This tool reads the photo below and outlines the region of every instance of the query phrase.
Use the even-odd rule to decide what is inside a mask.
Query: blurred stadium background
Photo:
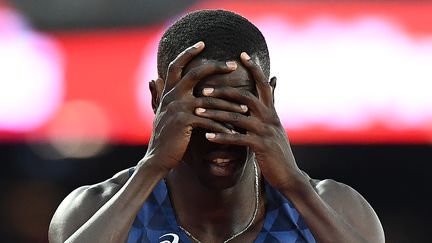
[[[107,0],[101,1],[67,0],[0,0],[0,159],[2,163],[0,205],[0,242],[47,242],[47,231],[50,218],[63,197],[78,186],[100,182],[122,169],[133,165],[144,155],[153,119],[147,82],[156,77],[156,49],[158,39],[167,26],[188,11],[207,8],[221,8],[234,11],[248,18],[262,30],[268,42],[272,64],[271,74],[277,76],[276,106],[290,137],[299,166],[315,178],[332,178],[353,186],[372,204],[382,221],[388,242],[429,242],[431,191],[429,186],[432,154],[432,1],[243,1]]]

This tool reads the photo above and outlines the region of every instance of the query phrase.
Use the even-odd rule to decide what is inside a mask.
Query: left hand
[[[297,188],[298,182],[303,182],[304,178],[303,174],[297,166],[289,144],[287,136],[278,116],[274,106],[272,88],[266,78],[262,70],[246,53],[241,53],[241,59],[242,63],[250,72],[255,82],[258,97],[246,90],[241,90],[231,87],[226,86],[222,87],[215,87],[211,93],[208,89],[204,89],[203,95],[228,100],[233,100],[240,104],[245,104],[249,108],[250,116],[234,112],[206,109],[203,113],[196,109],[196,114],[200,116],[222,122],[228,123],[236,127],[242,128],[246,130],[246,134],[234,133],[236,134],[220,133],[207,133],[206,136],[209,141],[221,144],[229,144],[247,146],[255,153],[255,157],[263,175],[270,184],[276,189],[283,191],[290,191]]]

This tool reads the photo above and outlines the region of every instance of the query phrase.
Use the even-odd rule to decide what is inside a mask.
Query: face
[[[243,146],[225,145],[209,142],[205,137],[205,133],[210,131],[204,129],[196,128],[193,131],[189,145],[184,157],[184,160],[194,172],[202,183],[209,188],[227,188],[236,184],[242,177],[247,163],[251,158],[251,154],[248,148]],[[219,74],[207,77],[198,83],[194,90],[194,95],[198,97],[202,96],[202,89],[206,87],[213,87],[230,86],[235,88],[242,89],[255,93],[255,85],[253,80],[245,68],[237,61],[238,67],[234,72],[226,74]],[[185,68],[184,73],[186,73],[192,68],[201,64],[206,60],[199,59],[193,61]],[[235,130],[240,133],[245,133],[246,131],[228,124],[222,124],[227,127]],[[222,161],[230,161],[226,163],[217,163]]]

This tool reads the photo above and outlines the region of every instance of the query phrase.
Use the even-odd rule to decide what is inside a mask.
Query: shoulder
[[[92,185],[88,185],[80,187],[71,192],[59,205],[51,221],[49,228],[49,235],[50,241],[57,242],[57,241],[62,242],[80,227],[116,193],[125,184],[129,177],[129,169],[127,169],[117,173],[111,178],[103,182]]]
[[[361,194],[351,187],[343,183],[341,183],[331,179],[320,180],[310,179],[312,185],[321,198],[349,224],[363,235],[368,235],[371,242],[384,242],[384,232],[379,219],[372,207]]]

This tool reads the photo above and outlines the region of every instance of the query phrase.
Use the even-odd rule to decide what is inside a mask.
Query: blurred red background
[[[290,138],[299,167],[316,179],[331,178],[349,185],[359,191],[374,207],[383,224],[388,242],[428,242],[428,214],[432,203],[429,185],[432,153],[432,100],[429,93],[432,88],[432,3],[425,1],[247,1],[105,0],[100,3],[83,0],[66,1],[44,0],[32,1],[20,0],[0,1],[0,159],[3,163],[0,172],[0,242],[47,242],[48,224],[56,207],[69,192],[78,187],[103,181],[122,169],[135,165],[145,153],[153,119],[147,81],[156,78],[156,51],[158,39],[168,25],[190,10],[209,8],[222,8],[240,13],[257,25],[266,36],[271,56],[271,74],[277,76],[276,107]]]
[[[390,3],[324,3],[273,2],[219,1],[199,3],[190,7],[185,11],[206,8],[225,8],[242,14],[260,27],[268,41],[272,63],[272,74],[277,76],[279,81],[276,97],[276,106],[293,143],[429,143],[432,139],[432,103],[427,90],[431,90],[432,36],[432,4]],[[4,33],[10,35],[9,40],[4,37],[5,48],[27,48],[13,58],[3,55],[0,59],[8,67],[8,71],[0,75],[4,99],[0,111],[0,141],[46,141],[68,139],[101,139],[113,142],[138,144],[147,142],[151,132],[153,113],[150,107],[150,97],[147,82],[157,77],[155,59],[158,39],[165,28],[176,16],[165,22],[137,28],[126,28],[110,30],[54,31],[37,31],[19,24],[26,22],[8,16],[3,10]],[[25,101],[16,102],[22,91],[25,85],[29,90]],[[46,62],[43,73],[40,66],[33,63]],[[10,81],[19,78],[26,79],[22,83]],[[12,45],[7,42],[23,42]],[[52,82],[45,81],[47,76]]]

